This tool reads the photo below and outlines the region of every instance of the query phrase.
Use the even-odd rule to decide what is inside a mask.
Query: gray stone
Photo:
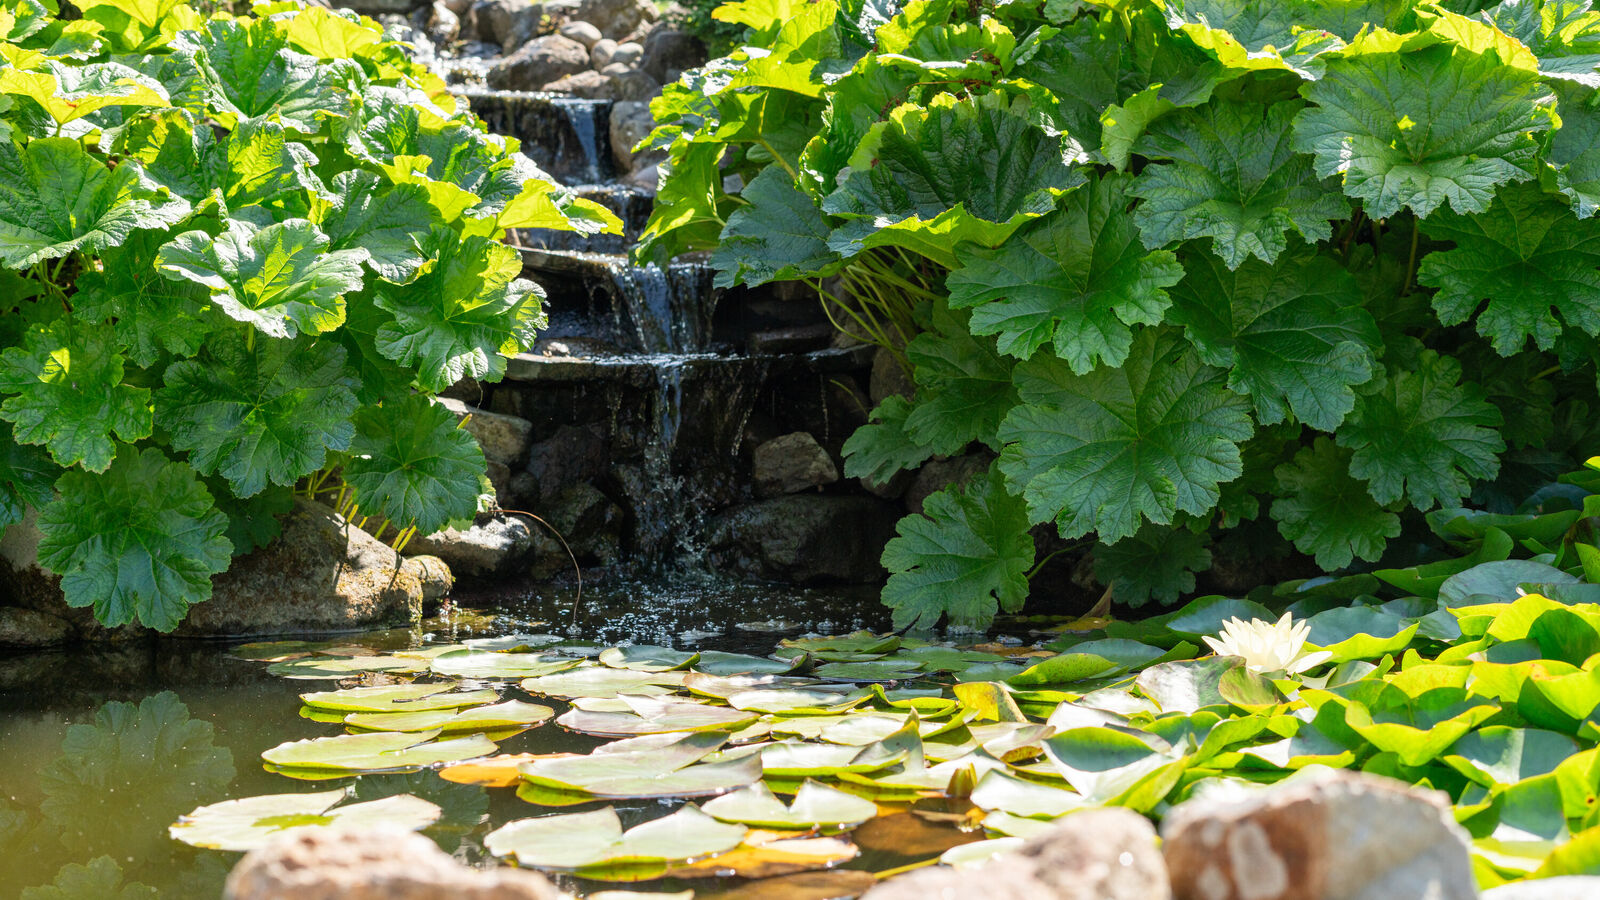
[[[510,490],[512,471],[509,466],[495,460],[487,460],[485,473],[491,484],[497,499],[507,497]]]
[[[96,621],[91,607],[68,607],[61,592],[59,576],[43,569],[38,562],[37,549],[42,536],[37,526],[37,510],[30,507],[21,522],[8,526],[0,536],[0,569],[4,569],[3,597],[11,605],[43,613],[69,623],[73,638],[98,643],[124,642],[145,638],[153,632],[136,624],[109,628]]]
[[[604,477],[611,465],[612,445],[604,428],[598,424],[561,426],[545,440],[538,442],[531,448],[526,469],[537,485],[533,500],[535,507],[532,511],[541,513],[565,489],[575,484],[591,482]]]
[[[706,45],[696,36],[671,28],[660,27],[653,30],[644,41],[640,68],[660,83],[665,84],[676,79],[675,75],[669,78],[669,73],[678,72],[703,65],[707,59]]]
[[[282,533],[272,544],[235,559],[228,571],[213,578],[213,598],[192,607],[177,633],[190,636],[239,635],[357,630],[385,624],[407,624],[420,620],[425,603],[446,593],[451,580],[447,565],[435,557],[404,559],[387,545],[352,525],[321,504],[297,497],[294,508],[282,518]]]
[[[580,482],[568,486],[537,511],[545,523],[531,525],[534,556],[531,572],[538,579],[548,578],[569,570],[575,557],[580,564],[609,564],[617,559],[620,552],[622,527],[625,517],[620,507],[591,484]]]
[[[1482,895],[1482,900],[1595,900],[1600,897],[1600,876],[1563,876],[1551,878],[1541,878],[1507,884],[1487,890]]]
[[[893,535],[899,512],[892,504],[870,497],[805,494],[764,500],[724,512],[712,520],[709,530],[710,557],[718,569],[757,578],[796,584],[867,583],[882,577],[883,569],[879,560],[884,546]]]
[[[462,19],[459,36],[463,39],[480,41],[501,48],[502,52],[509,53],[536,35],[542,15],[541,7],[530,0],[477,0],[471,3]]]
[[[609,38],[603,38],[590,47],[591,66],[597,71],[604,68],[611,61],[611,57],[619,44],[616,40]]]
[[[1390,900],[1427,897],[1431,900],[1474,900],[1478,896],[1471,867],[1468,838],[1453,817],[1448,798],[1440,792],[1419,790],[1396,780],[1351,771],[1326,769],[1293,777],[1270,788],[1245,790],[1230,798],[1202,797],[1179,804],[1162,821],[1163,850],[1177,900]]]
[[[547,92],[566,94],[583,99],[600,100],[609,100],[614,98],[616,91],[614,80],[604,74],[590,70],[567,76],[544,86],[543,90]]]
[[[1156,846],[1155,831],[1146,818],[1124,808],[1090,809],[1068,815],[1047,832],[1027,841],[1017,850],[970,868],[934,867],[891,878],[864,894],[862,900],[1107,900],[1172,900],[1166,867]]]
[[[633,147],[650,134],[656,124],[646,101],[619,100],[612,105],[609,122],[609,141],[613,159],[620,171],[631,171],[634,157]]]
[[[505,573],[533,546],[529,526],[515,517],[506,516],[475,524],[464,531],[448,529],[429,536],[413,538],[404,549],[409,554],[428,554],[443,560],[452,572],[459,576],[480,577]]]
[[[509,867],[475,869],[459,864],[428,838],[387,825],[371,829],[312,828],[292,833],[246,855],[228,876],[224,891],[225,900],[467,900],[560,900],[565,895],[540,874]]]
[[[631,33],[643,20],[639,0],[581,0],[573,17],[591,24],[596,27],[603,37],[620,39]]]
[[[612,62],[601,71],[611,80],[613,95],[619,100],[646,102],[661,93],[661,85],[646,73],[622,63]]]
[[[526,459],[533,432],[532,422],[519,417],[485,410],[471,406],[460,400],[441,398],[438,402],[459,420],[466,419],[464,428],[476,438],[487,460],[513,467],[518,466]]]
[[[458,37],[461,25],[459,16],[442,0],[436,0],[431,7],[426,30],[428,36],[435,44],[444,45],[454,42]]]
[[[910,399],[914,392],[915,386],[905,368],[901,364],[898,356],[885,347],[879,347],[874,353],[869,383],[869,396],[875,406],[890,396],[900,396]]]
[[[59,645],[68,642],[73,634],[73,626],[63,618],[36,610],[17,607],[0,607],[0,649],[37,649]]]
[[[594,24],[586,21],[572,21],[561,25],[557,32],[561,35],[582,44],[585,48],[591,50],[602,38],[600,31]]]
[[[560,35],[548,35],[530,41],[490,68],[486,76],[487,83],[493,89],[535,91],[566,76],[587,70],[590,66],[587,50],[582,44]]]
[[[994,460],[993,454],[986,451],[978,451],[958,457],[930,460],[918,470],[904,494],[904,501],[908,512],[921,514],[926,497],[950,486],[964,487],[972,478],[986,472]]]
[[[837,466],[824,448],[808,432],[792,432],[765,442],[754,448],[752,466],[754,487],[757,495],[768,497],[797,493],[837,482],[840,476]]]
[[[636,66],[642,60],[644,52],[642,45],[636,42],[628,41],[617,45],[609,62],[624,64],[630,66]]]
[[[619,181],[624,185],[654,194],[658,189],[660,181],[660,174],[659,163],[651,163],[647,165],[639,165],[636,159],[636,165],[635,169]]]
[[[465,16],[473,4],[473,0],[441,0],[447,8],[458,16]]]

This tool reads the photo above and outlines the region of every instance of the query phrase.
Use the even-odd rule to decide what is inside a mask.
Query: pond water
[[[232,643],[162,642],[0,658],[0,898],[17,897],[30,886],[81,880],[80,892],[44,897],[216,897],[238,854],[190,848],[167,837],[167,825],[199,805],[260,794],[324,790],[348,784],[359,801],[408,792],[441,806],[444,816],[424,832],[460,860],[473,864],[497,864],[483,851],[482,836],[514,818],[600,808],[599,803],[557,810],[531,806],[510,790],[449,783],[433,772],[381,774],[309,783],[264,771],[259,754],[283,742],[341,733],[337,728],[300,717],[299,693],[335,689],[340,682],[292,680],[270,674],[264,663],[231,657]],[[808,591],[691,580],[672,584],[622,583],[585,590],[577,628],[570,627],[574,595],[568,590],[546,589],[535,595],[496,598],[493,610],[463,610],[415,628],[339,638],[339,642],[389,651],[514,632],[567,633],[610,644],[623,641],[766,654],[781,637],[887,627],[871,591]],[[920,824],[881,819],[868,824],[885,832],[879,840],[862,840],[863,853],[847,867],[882,872],[968,839],[946,826],[929,836]],[[502,753],[585,752],[607,741],[546,723],[500,743]],[[622,801],[613,804],[627,827],[671,812],[679,801]],[[712,891],[701,881],[698,896],[773,896],[764,890],[740,894],[740,879],[716,879]],[[149,886],[155,893],[122,892],[108,863],[78,868],[107,856],[127,883]],[[566,704],[520,692],[512,682],[502,698],[535,701],[564,712]],[[686,884],[667,880],[633,885],[636,890],[683,890]],[[569,880],[564,884],[578,891],[601,887]]]

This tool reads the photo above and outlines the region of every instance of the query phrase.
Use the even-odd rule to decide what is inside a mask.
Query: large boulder
[[[504,53],[510,53],[536,35],[543,15],[541,6],[528,0],[476,0],[468,8],[461,24],[460,38],[478,40],[501,48]]]
[[[959,898],[963,900],[1157,900],[1171,900],[1172,895],[1153,827],[1144,817],[1125,808],[1091,809],[1068,815],[1047,832],[1029,840],[1012,853],[1003,854],[975,867],[956,869],[938,866],[891,878],[865,894],[862,900],[928,900],[932,898]]]
[[[642,3],[638,0],[581,0],[573,18],[594,25],[603,37],[621,40],[632,33],[643,21]]]
[[[758,495],[766,497],[798,493],[836,482],[841,477],[834,461],[810,433],[801,431],[779,436],[758,445],[753,452],[752,468],[754,487]]]
[[[647,101],[618,100],[612,107],[609,122],[609,140],[612,156],[619,171],[631,171],[635,154],[632,149],[653,130],[655,123]]]
[[[661,93],[661,85],[653,78],[643,71],[621,62],[612,62],[599,71],[610,80],[611,95],[617,100],[646,102]]]
[[[469,900],[560,900],[565,896],[543,876],[533,872],[505,867],[478,870],[459,864],[426,837],[393,828],[346,830],[329,827],[305,829],[291,833],[246,855],[228,876],[224,891],[225,900]]]
[[[18,607],[0,607],[0,650],[11,649],[39,649],[67,643],[73,636],[73,627],[65,618],[40,611]]]
[[[460,400],[441,398],[438,402],[460,421],[464,420],[464,427],[478,442],[488,461],[515,468],[526,458],[531,441],[533,426],[528,420],[516,416],[493,412],[471,406]]]
[[[994,459],[992,452],[981,450],[976,452],[946,459],[930,460],[919,469],[903,496],[907,511],[921,514],[926,498],[948,487],[963,487],[973,478],[981,475],[989,469]]]
[[[549,83],[590,68],[588,51],[581,43],[559,35],[547,35],[528,42],[490,68],[485,78],[492,89],[536,92]]]
[[[540,512],[569,486],[582,482],[591,482],[604,477],[610,467],[611,441],[604,428],[597,424],[560,426],[545,439],[533,445],[529,453],[526,472],[531,478],[530,501],[536,504],[532,511]]]
[[[529,527],[517,518],[505,516],[474,524],[466,530],[446,529],[433,535],[414,537],[404,548],[408,554],[434,556],[444,561],[455,576],[482,577],[504,573],[532,547],[532,537]]]
[[[676,80],[678,73],[704,64],[707,60],[707,50],[704,42],[692,34],[666,27],[656,27],[645,39],[642,44],[643,52],[639,67],[662,85]]]
[[[712,521],[710,531],[711,560],[718,568],[751,577],[796,584],[863,583],[877,580],[884,573],[879,559],[884,546],[893,535],[898,512],[892,504],[870,497],[805,494],[765,500],[725,512]]]
[[[600,72],[590,70],[566,76],[545,86],[543,90],[547,92],[565,94],[584,99],[599,100],[609,100],[615,97],[616,89],[612,78]]]
[[[1177,805],[1162,822],[1163,848],[1176,900],[1390,900],[1427,897],[1431,900],[1477,900],[1467,835],[1455,821],[1448,798],[1440,792],[1420,790],[1396,780],[1342,770],[1324,769],[1306,773],[1266,789],[1244,790],[1230,798],[1202,797]]]

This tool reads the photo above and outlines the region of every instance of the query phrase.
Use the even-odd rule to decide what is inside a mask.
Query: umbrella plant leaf
[[[0,391],[10,395],[0,406],[0,417],[11,423],[16,442],[45,447],[57,464],[67,468],[79,464],[90,472],[105,472],[112,463],[118,440],[130,443],[149,436],[153,426],[149,389],[125,383],[126,367],[112,326],[85,323],[69,317],[28,328],[20,346],[7,348],[0,356]]]
[[[359,410],[355,416],[356,433],[344,471],[345,480],[356,492],[362,511],[379,514],[400,526],[414,525],[419,533],[432,534],[455,520],[470,519],[478,510],[477,494],[462,487],[477,484],[486,467],[480,444],[470,433],[458,427],[454,416],[421,394],[413,394]],[[547,673],[554,670],[523,672],[524,677]]]

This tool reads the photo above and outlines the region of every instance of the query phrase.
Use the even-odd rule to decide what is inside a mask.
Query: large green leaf
[[[78,251],[90,253],[119,245],[138,229],[166,229],[190,214],[190,204],[161,190],[150,181],[137,161],[124,161],[113,169],[84,151],[78,140],[43,137],[20,147],[8,139],[0,139],[0,264],[18,269]]]
[[[21,443],[44,445],[58,464],[69,467],[81,463],[88,471],[105,471],[117,450],[113,436],[129,443],[149,436],[152,426],[149,390],[124,383],[124,361],[117,348],[113,328],[64,318],[28,329],[23,345],[0,353],[0,392],[12,394],[0,406],[0,417],[14,424],[13,435]]]
[[[1367,481],[1373,498],[1385,504],[1405,498],[1424,511],[1436,504],[1454,505],[1469,492],[1473,480],[1491,479],[1500,470],[1498,455],[1506,446],[1494,428],[1501,424],[1501,415],[1474,383],[1461,384],[1461,365],[1451,358],[1425,350],[1409,370],[1394,369],[1358,397],[1356,406],[1337,434],[1338,444],[1354,450],[1349,474]]]
[[[1286,69],[1312,81],[1319,76],[1323,68],[1319,55],[1344,46],[1340,38],[1352,38],[1368,23],[1385,26],[1410,4],[1337,0],[1179,0],[1166,7],[1167,22],[1230,68],[1243,70]]]
[[[870,422],[857,428],[844,443],[842,449],[845,460],[845,476],[852,478],[860,478],[873,485],[884,486],[898,472],[919,466],[933,454],[932,449],[919,443],[906,432],[906,421],[913,407],[907,399],[898,395],[889,395],[872,412]]]
[[[1573,82],[1591,88],[1600,86],[1600,16],[1591,3],[1584,0],[1507,0],[1479,13],[1481,19],[1524,44],[1538,60],[1538,72],[1547,78]]]
[[[871,129],[851,158],[849,176],[822,202],[823,210],[850,220],[835,230],[828,244],[833,251],[849,256],[875,246],[901,246],[951,267],[956,263],[951,251],[961,240],[996,247],[1025,222],[1050,211],[1056,196],[1084,180],[1082,175],[1067,168],[1059,141],[1033,126],[1018,112],[1012,111],[1000,94],[989,94],[980,99],[957,101],[949,94],[939,94],[926,108],[908,104],[892,112],[888,121]]]
[[[1183,325],[1200,358],[1208,364],[1229,369],[1228,388],[1252,399],[1258,422],[1264,425],[1285,421],[1290,416],[1321,430],[1336,429],[1356,403],[1354,387],[1370,380],[1381,339],[1375,320],[1361,305],[1362,298],[1355,280],[1333,260],[1301,246],[1271,264],[1252,259],[1230,269],[1215,256],[1201,252],[1185,255],[1186,278],[1174,291],[1170,320]]]
[[[1537,74],[1505,63],[1492,53],[1477,54],[1445,44],[1408,52],[1377,48],[1329,62],[1325,77],[1304,89],[1311,106],[1295,122],[1295,148],[1314,155],[1319,176],[1340,175],[1346,195],[1362,200],[1366,213],[1375,218],[1387,218],[1405,206],[1424,218],[1445,203],[1461,214],[1485,212],[1497,186],[1533,177],[1527,167],[1536,152],[1535,134],[1552,127]]]
[[[1024,493],[1032,522],[1055,520],[1063,537],[1071,538],[1096,530],[1103,541],[1114,542],[1135,534],[1144,520],[1168,525],[1179,511],[1199,516],[1209,512],[1219,500],[1219,485],[1243,473],[1238,444],[1252,434],[1247,401],[1226,389],[1223,371],[1203,364],[1174,333],[1147,328],[1136,336],[1127,361],[1121,369],[1101,368],[1084,375],[1074,374],[1063,360],[1040,356],[1018,366],[1016,380],[1023,403],[1008,415],[999,433],[1006,445],[999,463],[1010,484]]]
[[[1060,210],[1023,228],[998,248],[960,247],[956,255],[960,266],[947,279],[952,307],[973,307],[970,329],[977,335],[997,335],[999,351],[1027,360],[1046,342],[1081,375],[1100,363],[1120,366],[1132,344],[1132,325],[1158,325],[1170,302],[1165,290],[1180,281],[1184,272],[1171,250],[1146,251],[1139,243],[1133,218],[1128,215],[1127,178],[1112,176],[1092,181],[1069,194]]]
[[[952,625],[983,629],[1000,609],[1011,612],[1020,608],[1028,593],[1027,573],[1034,560],[1034,544],[1028,530],[1026,504],[1009,493],[998,467],[991,467],[989,474],[962,487],[952,486],[925,499],[923,516],[906,516],[897,527],[897,536],[884,547],[883,564],[892,573],[883,591],[883,602],[894,611],[895,626],[929,628],[946,615]]]
[[[1442,324],[1456,325],[1476,316],[1476,328],[1502,356],[1510,356],[1524,348],[1530,338],[1539,349],[1551,350],[1565,327],[1580,329],[1590,337],[1600,334],[1600,224],[1590,220],[1574,221],[1567,204],[1534,184],[1511,186],[1500,190],[1485,214],[1469,216],[1442,214],[1430,218],[1422,226],[1428,237],[1454,242],[1454,249],[1429,252],[1418,267],[1418,282],[1438,289],[1431,300]]]
[[[993,340],[971,335],[966,312],[948,309],[942,302],[932,309],[932,328],[913,339],[905,350],[918,388],[916,398],[904,421],[904,433],[918,445],[939,454],[956,455],[974,440],[998,447],[996,432],[1004,416],[1016,403],[1016,392],[1011,382],[1012,361],[997,354]]]
[[[418,371],[418,383],[426,389],[439,392],[465,377],[496,382],[505,372],[505,357],[532,345],[533,331],[544,324],[541,289],[520,277],[523,262],[514,248],[482,237],[462,237],[450,228],[437,228],[424,240],[423,249],[430,259],[425,271],[408,286],[378,283],[372,302],[394,319],[377,330],[376,346],[383,355]]]
[[[54,499],[54,483],[61,473],[61,469],[50,458],[45,450],[15,441],[10,425],[0,425],[0,469],[0,529],[22,521],[28,508],[40,509]]]
[[[827,247],[831,230],[815,201],[797,188],[792,177],[775,163],[762,171],[740,192],[745,203],[729,217],[711,261],[718,270],[716,286],[729,287],[739,284],[758,285],[777,280],[793,280],[823,276],[839,262],[839,255]]]
[[[287,33],[272,19],[240,18],[208,21],[202,30],[185,32],[177,46],[195,51],[211,93],[210,103],[240,120],[270,119],[309,134],[321,131],[323,118],[343,116],[350,105],[346,94],[337,86],[335,72],[339,64],[330,65],[289,48]]]
[[[192,356],[199,350],[208,329],[203,308],[207,293],[199,284],[162,277],[154,262],[167,234],[156,231],[138,231],[121,246],[101,252],[102,270],[87,272],[78,277],[73,302],[74,316],[93,323],[116,323],[112,333],[128,359],[138,366],[152,366],[166,353],[178,357]]]
[[[478,486],[486,465],[481,448],[471,434],[457,427],[456,418],[421,395],[411,395],[358,411],[356,418],[356,436],[351,445],[352,460],[345,466],[344,478],[356,491],[356,498],[364,512],[380,514],[402,527],[413,525],[423,534],[432,534],[453,520],[471,518],[477,511]]]
[[[329,237],[331,249],[359,249],[367,252],[366,263],[384,279],[398,283],[409,282],[429,259],[424,246],[433,228],[440,224],[440,216],[429,200],[426,188],[416,184],[383,185],[378,176],[365,171],[351,171],[335,176],[332,186],[336,204],[323,216],[320,226]]]
[[[1399,537],[1401,530],[1400,518],[1373,499],[1364,483],[1350,475],[1351,452],[1325,437],[1318,437],[1312,446],[1300,449],[1292,462],[1278,466],[1274,472],[1280,497],[1272,502],[1271,512],[1281,534],[1302,552],[1315,556],[1318,567],[1331,570],[1341,569],[1356,558],[1375,563],[1380,558],[1389,538]]]
[[[273,338],[293,337],[301,333],[317,334],[337,329],[345,320],[345,294],[360,289],[363,278],[361,263],[367,255],[363,249],[329,250],[329,239],[306,219],[293,219],[262,226],[231,218],[223,232],[215,237],[201,230],[182,233],[161,248],[156,265],[168,279],[185,279],[207,287],[216,306],[227,315]]]
[[[159,449],[138,450],[123,445],[109,469],[98,475],[70,470],[57,482],[60,498],[40,511],[39,563],[61,576],[62,591],[70,606],[93,606],[97,620],[109,626],[137,622],[167,632],[178,626],[189,606],[211,597],[211,576],[225,570],[231,560],[231,546],[223,534],[228,522],[189,466],[168,460]]]
[[[1195,573],[1209,569],[1213,563],[1207,536],[1187,528],[1145,523],[1134,535],[1111,544],[1101,544],[1094,550],[1094,573],[1096,579],[1110,586],[1116,601],[1137,607],[1152,599],[1169,604],[1195,588]]]
[[[338,345],[304,339],[257,341],[252,348],[241,333],[211,340],[201,358],[176,362],[167,368],[164,388],[156,394],[156,418],[175,448],[189,453],[191,462],[202,474],[221,473],[238,497],[250,497],[272,484],[288,486],[325,465],[327,451],[347,449],[355,432],[350,419],[358,404],[352,389],[355,381],[344,371],[345,352]]]
[[[1330,238],[1331,221],[1349,216],[1349,203],[1314,174],[1311,157],[1296,153],[1290,146],[1290,124],[1303,105],[1290,101],[1263,107],[1257,104],[1214,102],[1157,120],[1135,150],[1149,159],[1171,161],[1147,166],[1128,193],[1144,200],[1133,213],[1147,247],[1169,246],[1185,240],[1211,237],[1213,252],[1234,269],[1252,255],[1271,264],[1286,247],[1290,230],[1310,244]]]

